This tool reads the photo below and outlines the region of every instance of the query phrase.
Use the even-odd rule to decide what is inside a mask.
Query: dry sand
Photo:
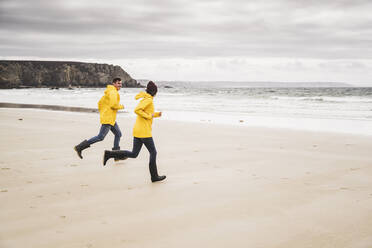
[[[157,183],[151,183],[148,168],[148,152],[144,147],[138,158],[119,162],[109,161],[106,167],[102,166],[103,150],[112,148],[113,136],[110,132],[104,141],[96,144],[83,152],[84,160],[79,159],[72,147],[82,140],[97,134],[99,127],[98,114],[60,112],[20,109],[0,109],[0,152],[0,248],[25,247],[152,247],[180,248],[185,247],[266,247],[301,248],[308,247],[363,248],[372,247],[372,137],[323,133],[228,126],[168,121],[157,119],[154,123],[153,135],[158,152],[158,166],[160,174],[167,174],[167,180]],[[122,114],[117,118],[123,134],[121,148],[131,148],[133,119]]]

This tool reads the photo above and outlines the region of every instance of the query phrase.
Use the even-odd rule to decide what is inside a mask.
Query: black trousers
[[[149,168],[151,176],[154,177],[158,176],[156,163],[156,159],[157,153],[154,142],[152,137],[146,138],[140,138],[134,137],[133,140],[133,146],[132,151],[129,151],[125,150],[120,153],[120,155],[124,157],[135,158],[137,157],[141,149],[143,144],[145,145],[150,154]]]

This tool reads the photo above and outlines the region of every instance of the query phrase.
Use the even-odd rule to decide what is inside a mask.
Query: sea
[[[162,119],[215,124],[275,128],[285,129],[343,133],[366,135],[372,135],[372,87],[363,87],[341,86],[318,84],[269,83],[219,82],[157,82],[159,87],[158,93],[154,99],[155,111],[163,111]],[[29,88],[25,89],[0,89],[0,102],[54,105],[73,107],[97,108],[97,102],[103,94],[104,88],[80,88],[68,89]],[[145,89],[135,88],[122,88],[120,92],[121,102],[125,107],[124,111],[118,115],[119,121],[121,116],[135,116],[133,111],[138,102],[134,98],[136,94]]]

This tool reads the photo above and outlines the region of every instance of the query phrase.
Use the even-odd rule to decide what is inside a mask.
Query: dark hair
[[[155,96],[157,92],[157,87],[155,83],[151,81],[149,81],[147,85],[146,92],[152,96]]]
[[[113,83],[115,83],[119,81],[122,81],[121,78],[114,78],[112,82]]]

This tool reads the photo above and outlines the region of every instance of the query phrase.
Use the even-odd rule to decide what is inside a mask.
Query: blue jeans
[[[120,149],[119,142],[120,144],[120,139],[122,135],[122,134],[119,127],[116,121],[114,126],[112,126],[109,124],[102,124],[98,135],[88,140],[88,142],[90,145],[103,140],[109,131],[110,130],[115,135],[114,142],[114,147],[111,149],[115,150],[119,150]]]

